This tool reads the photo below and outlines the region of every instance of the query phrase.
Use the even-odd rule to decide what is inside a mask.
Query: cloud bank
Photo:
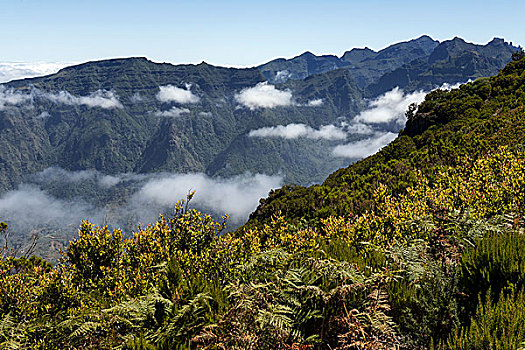
[[[41,76],[52,74],[57,72],[61,69],[71,64],[68,63],[24,63],[4,62],[0,62],[0,83],[4,83],[13,80],[36,77]]]
[[[199,102],[200,98],[192,93],[190,90],[191,85],[186,85],[186,89],[181,88],[171,85],[165,86],[160,86],[160,91],[156,96],[159,101],[164,102],[175,102],[180,104],[184,104],[195,103]]]
[[[406,121],[405,112],[410,104],[415,103],[419,104],[423,101],[427,93],[422,91],[418,91],[413,93],[405,94],[403,90],[397,87],[373,100],[369,103],[369,108],[363,111],[359,114],[349,123],[345,125],[345,130],[349,133],[356,135],[368,135],[368,137],[345,144],[334,147],[332,151],[332,156],[356,159],[361,159],[375,153],[391,142],[397,137],[397,133],[385,130],[383,126],[378,125],[394,123],[395,127],[404,125]]]
[[[51,182],[62,184],[76,184],[88,181],[95,181],[100,187],[107,188],[114,186],[124,180],[135,179],[135,180],[142,179],[144,175],[122,174],[117,176],[109,175],[105,175],[95,170],[70,171],[57,167],[51,167],[30,176],[31,181],[40,184],[53,183]]]
[[[374,134],[374,132],[373,128],[369,125],[358,122],[355,122],[351,124],[345,123],[344,126],[346,131],[351,134],[365,135],[369,135]]]
[[[176,201],[184,198],[191,190],[197,191],[192,201],[195,206],[211,210],[217,213],[227,213],[233,221],[238,222],[247,219],[248,215],[257,207],[260,198],[267,196],[269,191],[281,186],[282,178],[278,176],[271,176],[259,174],[251,175],[241,175],[230,178],[211,178],[201,173],[194,174],[173,174],[150,180],[133,196],[132,201],[140,207],[154,205],[163,207],[173,206]]]
[[[296,124],[292,123],[285,126],[281,125],[270,127],[265,127],[250,131],[248,136],[253,137],[273,137],[289,139],[305,138],[314,139],[337,140],[341,140],[346,139],[346,134],[342,129],[332,125],[321,126],[318,130],[304,124]]]
[[[421,103],[424,99],[427,93],[422,91],[406,94],[400,89],[397,87],[392,90],[382,95],[370,102],[368,109],[362,112],[353,119],[356,122],[371,124],[375,124],[395,122],[398,124],[403,125],[406,121],[405,112],[410,104],[415,103]]]
[[[0,213],[2,213],[1,220],[7,221],[11,228],[21,232],[27,233],[38,227],[46,226],[52,231],[60,228],[64,229],[71,225],[71,228],[78,227],[82,219],[88,219],[94,222],[100,223],[101,219],[101,212],[94,207],[82,201],[67,201],[58,199],[50,195],[36,186],[26,184],[21,186],[16,190],[8,192],[0,197]]]
[[[366,157],[375,153],[395,139],[397,136],[397,134],[390,132],[384,133],[378,133],[371,137],[353,142],[343,145],[339,145],[335,147],[332,151],[332,155],[336,157],[340,157],[356,159],[360,159]]]
[[[276,87],[265,82],[261,82],[254,87],[242,89],[240,93],[235,95],[235,100],[242,105],[252,110],[259,108],[271,108],[289,106],[293,105],[292,92],[289,90],[279,90],[275,88]]]
[[[322,100],[324,99],[316,99],[308,101],[307,106],[312,107],[317,107],[322,105],[324,101]]]
[[[104,90],[99,90],[87,96],[75,96],[66,91],[62,91],[55,93],[45,92],[39,89],[34,88],[28,93],[9,88],[0,85],[0,110],[31,102],[37,99],[47,100],[57,104],[74,105],[84,105],[91,108],[97,107],[105,109],[123,108],[123,106],[118,99],[117,95],[113,92]]]
[[[32,101],[33,96],[30,94],[24,94],[20,92],[13,89],[6,89],[4,86],[0,85],[0,110],[4,110],[9,106],[13,106],[23,104]]]
[[[454,89],[458,89],[461,85],[472,82],[472,80],[470,79],[465,83],[456,83],[454,84],[444,83],[438,88],[441,90],[445,90],[449,91]]]
[[[36,90],[38,95],[47,99],[55,103],[69,105],[84,105],[92,108],[97,107],[106,109],[123,108],[123,105],[119,101],[115,93],[111,92],[112,91],[99,90],[87,96],[74,96],[66,91],[61,91],[57,93],[48,93]]]
[[[290,79],[292,75],[291,74],[288,70],[281,70],[283,71],[279,71],[275,74],[274,81],[277,83],[283,83]]]
[[[78,171],[69,171],[59,168],[48,168],[42,172],[32,175],[25,184],[0,196],[0,221],[6,221],[14,233],[26,234],[34,230],[40,230],[44,233],[51,233],[57,231],[74,233],[83,218],[97,225],[108,224],[113,227],[120,227],[132,229],[140,222],[146,224],[156,221],[161,213],[171,213],[177,201],[185,198],[191,190],[197,191],[190,206],[219,215],[230,214],[230,223],[239,224],[243,223],[257,206],[260,198],[267,196],[269,191],[281,186],[282,180],[281,176],[254,175],[248,174],[227,178],[212,178],[202,173],[188,174],[129,174],[107,175],[94,170]],[[116,197],[124,204],[106,203],[103,199]],[[79,186],[82,190],[82,197],[77,197]],[[61,199],[57,199],[52,193],[61,194]],[[94,196],[98,198],[102,202],[95,202]]]

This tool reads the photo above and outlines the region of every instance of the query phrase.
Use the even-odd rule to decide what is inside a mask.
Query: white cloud
[[[7,90],[4,86],[0,85],[0,110],[4,110],[9,106],[13,106],[23,104],[32,100],[32,95],[23,93],[15,90],[11,88]]]
[[[135,103],[140,103],[144,101],[146,99],[139,93],[134,93],[130,98],[130,102]]]
[[[444,83],[437,89],[444,90],[448,90],[448,91],[459,88],[462,85],[473,81],[470,79],[465,83],[456,83],[454,84]]]
[[[332,125],[321,126],[319,130],[313,128],[304,124],[296,124],[292,123],[285,126],[281,125],[270,127],[265,127],[250,131],[248,136],[253,137],[275,137],[289,139],[305,138],[314,139],[339,140],[346,139],[346,134],[342,129]]]
[[[0,197],[0,213],[2,213],[2,220],[7,222],[14,229],[19,232],[29,232],[33,229],[45,226],[65,228],[70,225],[74,226],[78,226],[82,219],[88,219],[96,222],[100,222],[101,214],[92,206],[78,200],[72,201],[61,200],[57,199],[35,186],[29,185],[21,185],[17,190],[11,191],[6,193]]]
[[[345,130],[349,133],[353,134],[368,135],[369,135],[374,133],[374,131],[370,125],[365,124],[357,122],[350,124],[344,123]]]
[[[98,185],[106,188],[114,186],[122,180],[122,178],[129,178],[130,174],[124,174],[116,176],[109,175],[105,175],[95,170],[70,171],[57,167],[50,167],[38,173],[34,174],[30,177],[31,180],[38,183],[56,182],[63,183],[80,183],[88,181],[94,181],[98,183]]]
[[[156,116],[167,117],[179,117],[183,114],[187,114],[190,113],[190,110],[186,108],[184,108],[172,107],[171,109],[164,111],[158,111],[154,113]]]
[[[113,187],[114,186],[121,182],[122,180],[119,176],[105,175],[103,176],[102,176],[98,179],[100,186],[107,188]]]
[[[123,108],[116,95],[112,91],[99,90],[87,96],[79,96],[79,97],[71,95],[68,91],[61,91],[57,93],[51,93],[41,92],[40,90],[36,90],[38,94],[51,101],[57,103],[69,105],[85,105],[92,108],[97,107],[107,109],[119,108]]]
[[[128,174],[106,175],[95,170],[69,171],[56,167],[47,169],[29,177],[27,183],[0,196],[0,220],[8,222],[14,232],[29,232],[34,229],[45,228],[46,233],[60,230],[73,233],[83,219],[88,219],[95,224],[108,224],[114,227],[123,227],[130,224],[141,222],[147,224],[155,221],[160,214],[171,211],[177,201],[185,198],[190,191],[197,190],[190,206],[206,212],[213,211],[214,214],[229,214],[231,223],[241,224],[257,206],[260,198],[267,196],[269,191],[281,186],[282,180],[281,176],[254,175],[248,174],[225,178],[212,178],[202,173],[188,174],[171,174],[167,173],[147,174]],[[120,183],[133,193],[120,199],[125,203],[117,207],[114,203],[103,203],[88,202],[89,198],[58,199],[42,188],[54,190],[61,188],[67,192],[80,186],[87,186],[96,190],[102,198],[113,191],[119,191],[113,187]]]
[[[247,219],[248,215],[257,207],[260,198],[267,196],[269,191],[281,186],[282,178],[278,176],[270,176],[258,174],[254,175],[241,175],[226,179],[222,178],[211,178],[201,173],[195,174],[172,174],[148,181],[134,196],[132,200],[136,206],[143,207],[151,204],[165,207],[169,206],[173,207],[177,200],[184,199],[190,191],[195,190],[195,195],[192,201],[193,205],[214,211],[218,213],[226,213],[236,222]]]
[[[48,112],[45,111],[41,113],[34,118],[41,119],[45,119],[51,116],[50,115]]]
[[[291,78],[291,74],[287,70],[283,70],[277,72],[274,78],[274,81],[277,83],[283,83],[287,81],[287,80]]]
[[[323,99],[316,99],[308,101],[307,106],[312,107],[317,107],[322,105],[323,103]]]
[[[85,105],[92,108],[94,107],[98,107],[106,109],[119,108],[123,108],[116,95],[112,91],[99,90],[87,96],[74,96],[66,91],[62,91],[55,93],[45,92],[39,89],[33,88],[30,92],[26,93],[2,86],[0,86],[0,110],[4,109],[9,105],[13,106],[31,102],[36,98],[45,99],[58,104],[75,105]]]
[[[276,87],[265,82],[261,82],[254,87],[242,89],[240,93],[235,95],[236,101],[252,110],[259,108],[272,108],[284,106],[289,106],[293,104],[292,95],[291,91],[287,90],[279,90],[275,88]]]
[[[8,81],[47,75],[52,74],[57,72],[61,69],[71,64],[68,63],[41,63],[43,62],[27,63],[1,62],[0,65],[0,83],[8,82]]]
[[[165,86],[160,86],[160,91],[156,96],[159,101],[164,102],[175,102],[180,104],[197,103],[200,99],[199,97],[193,94],[190,90],[191,85],[186,85],[186,89],[181,88],[171,85]]]
[[[212,115],[212,113],[210,112],[199,112],[199,115],[205,117],[211,117]]]
[[[375,153],[395,139],[398,135],[394,133],[389,132],[385,133],[378,133],[373,136],[369,138],[357,141],[352,142],[344,145],[340,145],[335,147],[332,152],[333,156],[340,157],[350,158],[355,159],[360,159],[366,157]]]
[[[355,117],[354,121],[357,122],[373,124],[395,122],[402,125],[406,122],[405,112],[411,103],[421,103],[424,99],[427,93],[422,91],[406,94],[400,89],[397,87],[392,90],[378,97],[369,104],[369,109],[365,110]]]

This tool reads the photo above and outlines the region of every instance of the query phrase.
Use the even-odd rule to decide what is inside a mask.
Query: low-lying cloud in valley
[[[106,109],[123,108],[123,105],[119,101],[115,93],[110,91],[99,90],[87,96],[74,96],[66,91],[61,91],[57,93],[47,93],[36,89],[36,94],[53,102],[58,104],[73,105],[84,105],[90,107],[97,107]]]
[[[103,216],[102,211],[84,201],[78,200],[73,201],[58,199],[34,185],[26,184],[22,184],[15,190],[6,193],[0,197],[0,211],[1,215],[0,220],[7,222],[12,230],[26,234],[32,230],[38,228],[47,227],[52,232],[58,228],[63,229],[73,229],[78,226],[83,219],[87,219],[93,222],[101,223]]]
[[[293,123],[285,126],[281,125],[270,127],[265,127],[250,131],[248,136],[253,137],[275,137],[289,139],[305,138],[314,139],[339,140],[346,139],[347,134],[342,129],[332,125],[321,126],[318,130],[304,124],[297,124]]]
[[[140,207],[154,205],[162,207],[171,206],[178,200],[184,198],[191,191],[196,190],[192,202],[195,206],[205,209],[211,210],[216,213],[227,213],[234,222],[240,222],[246,219],[251,212],[257,207],[260,198],[266,197],[269,191],[281,186],[283,179],[279,176],[271,176],[259,174],[251,175],[247,174],[226,178],[211,178],[201,173],[193,174],[171,174],[149,180],[132,198],[131,202]]]
[[[95,224],[132,229],[140,222],[146,224],[156,221],[161,213],[171,213],[177,201],[185,198],[192,191],[196,191],[190,206],[218,215],[230,214],[230,223],[236,225],[242,224],[257,206],[260,198],[266,197],[271,189],[279,188],[282,184],[282,177],[259,174],[247,174],[226,178],[212,178],[202,173],[184,174],[159,173],[155,174],[132,174],[106,175],[94,170],[78,171],[69,171],[54,167],[30,176],[25,184],[0,196],[0,221],[6,221],[13,232],[27,234],[33,230],[40,231],[44,234],[50,234],[56,231],[69,233],[69,238],[73,236],[81,221],[86,219]],[[106,198],[118,198],[116,202],[105,202]]]
[[[315,99],[307,102],[307,106],[312,107],[316,107],[320,106],[324,103],[323,99]]]
[[[172,107],[171,109],[164,111],[157,111],[153,114],[156,116],[165,117],[175,117],[173,118],[179,117],[184,114],[189,114],[190,110],[186,108],[184,108]]]
[[[293,105],[292,92],[289,90],[278,90],[272,85],[266,82],[262,82],[253,87],[244,89],[234,96],[237,102],[252,110],[259,108],[273,108]]]
[[[13,89],[6,89],[4,86],[0,85],[0,110],[3,110],[9,107],[26,103],[32,101],[32,94],[24,94]]]
[[[88,181],[96,182],[101,187],[108,188],[113,186],[124,180],[137,180],[142,179],[147,175],[137,174],[124,174],[113,176],[115,175],[106,175],[95,170],[68,171],[59,167],[51,167],[28,177],[33,182],[39,184],[47,184],[51,183],[62,184],[76,184]]]
[[[181,104],[197,103],[201,99],[190,91],[191,85],[187,84],[184,89],[172,85],[162,86],[159,87],[160,91],[156,96],[159,101],[164,102],[175,102]]]
[[[0,110],[3,110],[9,107],[13,107],[33,102],[36,99],[47,100],[57,104],[74,105],[84,105],[91,108],[97,107],[105,109],[123,108],[123,107],[114,91],[98,90],[86,96],[75,96],[66,91],[60,91],[56,93],[47,92],[34,88],[27,92],[20,91],[0,85]]]
[[[288,70],[281,70],[283,71],[279,71],[275,74],[274,81],[277,83],[283,83],[290,79],[292,75],[291,74]]]
[[[418,91],[407,94],[400,88],[397,87],[392,90],[380,96],[369,103],[369,108],[355,117],[354,121],[369,124],[389,123],[393,121],[400,125],[404,125],[406,120],[405,116],[405,112],[410,104],[415,103],[420,104],[423,100],[427,93],[428,92]]]
[[[397,133],[388,132],[384,133],[379,133],[375,134],[371,137],[346,144],[336,146],[332,151],[333,156],[340,157],[350,158],[355,159],[360,159],[366,157],[375,153],[385,146],[391,142],[397,137]]]

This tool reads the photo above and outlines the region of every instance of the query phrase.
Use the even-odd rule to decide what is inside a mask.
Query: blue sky
[[[203,61],[217,65],[244,66],[256,65],[277,57],[291,57],[308,50],[318,54],[341,54],[350,48],[367,46],[377,50],[394,43],[427,34],[436,39],[443,40],[459,36],[470,42],[485,43],[495,37],[501,37],[516,44],[525,44],[525,1],[511,0],[490,1],[446,0],[428,2],[411,0],[391,1],[370,0],[366,1],[310,0],[223,1],[105,0],[68,0],[0,0],[0,62],[75,62],[114,57],[145,56],[157,62],[196,63]]]

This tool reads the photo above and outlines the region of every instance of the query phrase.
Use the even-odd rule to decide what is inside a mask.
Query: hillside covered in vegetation
[[[141,57],[100,60],[71,66],[47,76],[11,81],[0,85],[0,220],[10,224],[12,246],[18,248],[30,241],[31,234],[40,236],[35,252],[53,262],[75,233],[82,218],[95,224],[122,228],[128,235],[139,221],[149,224],[155,221],[159,214],[171,211],[175,202],[193,189],[198,190],[191,205],[218,218],[225,213],[229,214],[228,230],[240,227],[269,191],[290,183],[304,186],[321,183],[331,173],[371,154],[394,139],[404,123],[403,111],[410,102],[423,100],[425,92],[445,84],[454,84],[495,74],[509,62],[516,47],[502,39],[495,39],[484,45],[470,44],[459,38],[439,42],[425,36],[391,45],[377,52],[365,49],[350,50],[340,57],[305,54],[289,59],[278,59],[258,67],[239,69],[214,66],[206,63],[179,65],[156,63]],[[386,112],[380,120],[367,119],[376,108]]]
[[[13,189],[30,175],[52,167],[60,167],[69,171],[96,170],[104,174],[176,172],[180,173],[201,172],[211,176],[230,177],[248,172],[272,175],[282,173],[286,182],[305,184],[322,181],[329,173],[350,163],[348,159],[327,156],[336,143],[360,139],[367,135],[356,133],[330,138],[250,137],[250,131],[299,123],[317,130],[327,125],[342,126],[341,121],[351,125],[353,118],[367,106],[365,98],[372,99],[392,89],[392,77],[380,83],[379,78],[400,68],[410,76],[397,84],[409,92],[421,89],[428,91],[445,83],[453,84],[497,73],[510,59],[516,48],[502,40],[494,40],[484,45],[469,44],[458,38],[439,43],[426,36],[413,40],[392,45],[379,52],[363,56],[349,52],[340,59],[345,65],[332,65],[324,62],[330,58],[310,54],[304,62],[301,56],[287,61],[278,60],[259,67],[238,69],[214,66],[204,62],[196,65],[176,65],[152,62],[143,57],[96,61],[68,67],[48,76],[13,81],[0,85],[0,192]],[[295,70],[299,70],[274,85],[267,84],[276,73]],[[322,69],[313,69],[311,60],[321,62]],[[379,125],[380,131],[391,131],[389,125]]]
[[[225,224],[188,207],[187,202],[180,202],[174,213],[146,227],[139,226],[130,238],[125,239],[122,230],[111,230],[84,222],[56,267],[36,257],[20,257],[6,246],[0,264],[0,348],[73,349],[517,349],[525,345],[525,221],[525,56],[519,52],[497,76],[477,80],[451,92],[435,91],[417,108],[409,108],[407,125],[396,140],[380,152],[331,175],[323,184],[309,187],[287,187],[273,192],[259,207],[249,223],[235,232],[220,234]],[[4,224],[0,230],[5,237],[9,231]]]
[[[429,93],[414,115],[414,108],[407,110],[407,121],[405,129],[401,131],[399,137],[376,154],[331,174],[322,184],[308,187],[296,186],[287,186],[272,192],[268,198],[262,201],[258,209],[251,216],[251,224],[268,221],[274,213],[280,211],[289,219],[312,219],[325,218],[330,215],[350,215],[375,208],[373,196],[379,185],[386,185],[393,194],[403,194],[408,187],[416,185],[419,180],[416,173],[421,172],[432,180],[441,166],[456,166],[459,157],[469,156],[475,159],[496,149],[500,146],[518,147],[525,138],[525,121],[523,117],[525,98],[523,87],[523,61],[513,61],[496,76],[488,78],[482,78],[449,92],[438,90]]]

